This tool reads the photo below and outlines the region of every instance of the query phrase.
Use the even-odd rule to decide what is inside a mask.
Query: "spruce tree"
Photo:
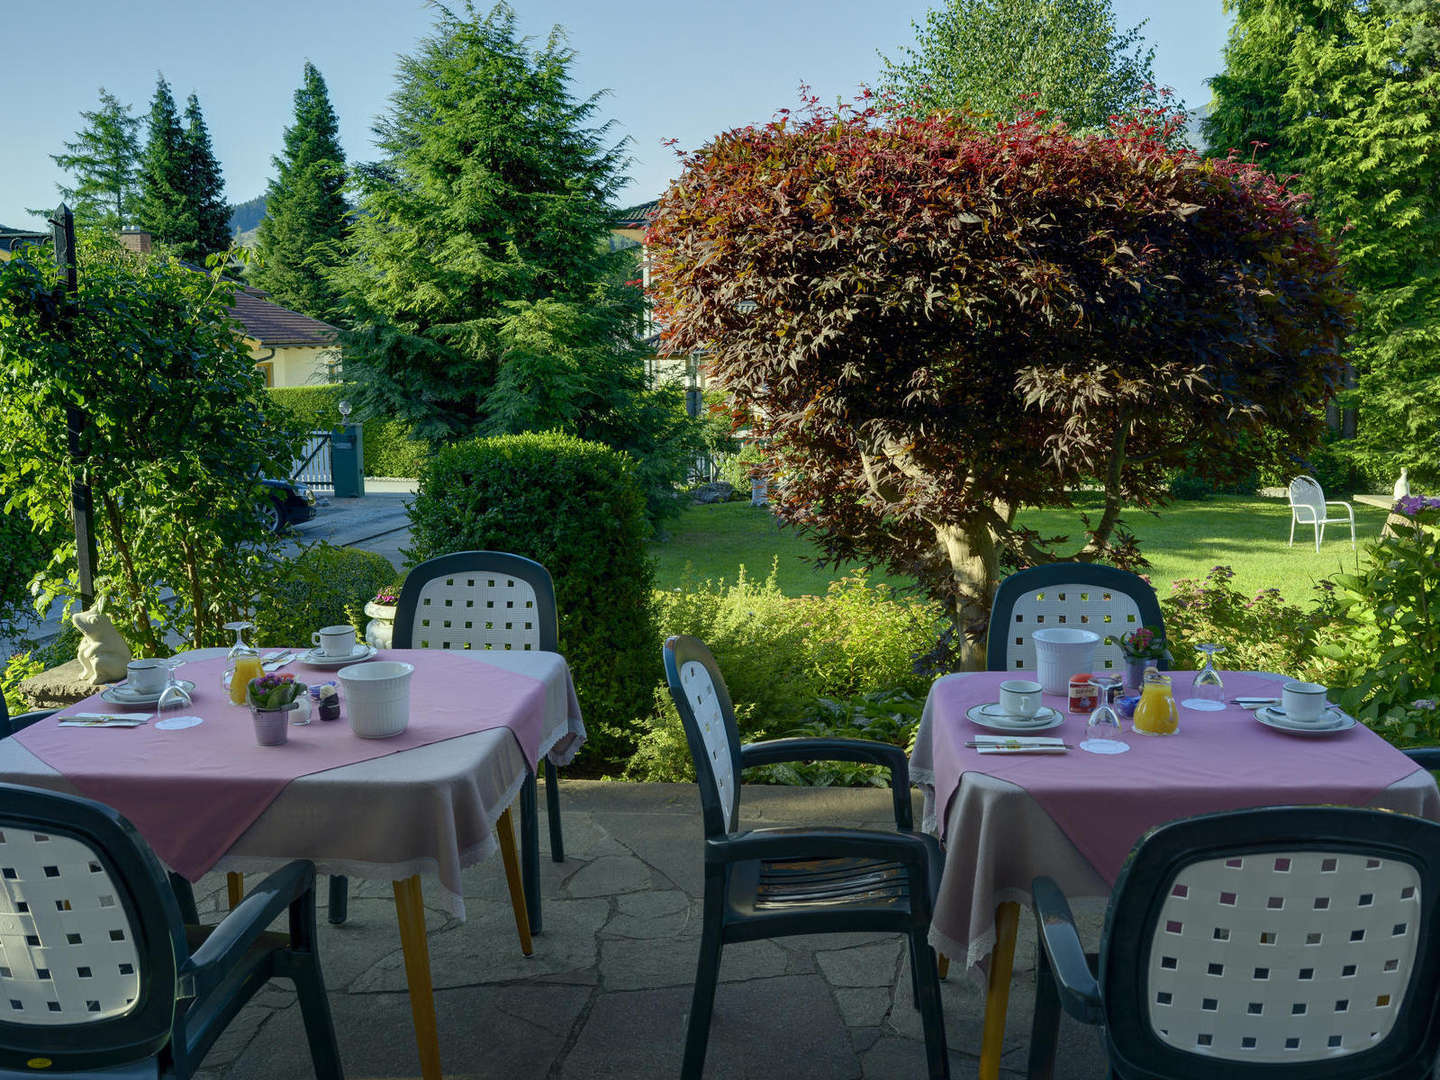
[[[609,124],[593,126],[597,97],[576,101],[569,88],[572,57],[558,29],[533,53],[518,33],[513,9],[500,3],[485,17],[441,9],[435,30],[414,55],[402,57],[391,110],[373,129],[384,159],[359,171],[363,190],[352,234],[354,253],[342,272],[347,302],[346,375],[358,382],[356,398],[365,413],[406,420],[419,438],[443,441],[471,435],[558,429],[632,452],[651,491],[662,488],[682,470],[690,427],[672,393],[648,389],[638,335],[644,299],[625,279],[634,275],[629,254],[607,250],[612,198],[622,182],[622,147],[605,145]]]
[[[294,124],[284,130],[284,153],[271,159],[276,171],[267,188],[265,216],[259,224],[257,242],[259,261],[252,265],[251,277],[280,304],[320,319],[334,318],[339,296],[331,278],[343,258],[349,208],[342,193],[347,180],[344,155],[338,139],[338,123],[321,73],[307,60],[302,85],[294,94]]]
[[[51,156],[56,165],[74,174],[74,186],[57,185],[62,198],[69,202],[77,220],[113,232],[130,224],[134,215],[137,196],[136,168],[140,150],[138,140],[139,118],[131,115],[131,110],[101,86],[99,110],[80,112],[85,125],[77,132],[74,141],[64,143],[65,153]]]
[[[140,197],[136,214],[136,225],[150,233],[157,242],[175,245],[183,244],[194,236],[194,218],[188,195],[189,158],[185,136],[170,86],[160,74],[150,108],[147,141],[140,160],[139,175]]]
[[[206,256],[227,251],[230,245],[229,228],[229,208],[224,198],[224,183],[219,164],[214,156],[210,139],[196,94],[191,93],[188,98],[185,112],[186,196],[192,207],[194,230],[192,235],[178,242],[177,248],[182,257],[202,263]]]

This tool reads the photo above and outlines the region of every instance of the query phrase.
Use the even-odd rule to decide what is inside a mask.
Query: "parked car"
[[[278,533],[290,526],[311,520],[314,516],[316,499],[314,493],[308,486],[289,480],[262,478],[261,483],[265,489],[265,497],[257,504],[257,514],[271,533]]]

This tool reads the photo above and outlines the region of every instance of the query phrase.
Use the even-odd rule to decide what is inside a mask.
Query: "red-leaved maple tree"
[[[813,536],[827,560],[857,559],[915,576],[948,605],[967,640],[963,662],[983,667],[980,641],[1001,567],[1065,560],[1141,563],[1121,509],[1163,505],[1168,471],[1184,463],[1233,461],[1238,446],[1287,456],[1312,444],[1321,430],[1320,406],[1339,386],[1351,304],[1333,248],[1281,182],[1241,162],[1212,160],[1164,145],[1171,119],[1161,113],[1116,126],[1104,136],[1079,136],[1034,116],[989,130],[949,113],[918,120],[874,105],[823,109],[811,98],[800,114],[724,133],[683,161],[684,171],[662,199],[648,237],[654,302],[671,355],[703,350],[708,370],[769,443],[779,516]],[[1022,506],[1069,506],[1084,487],[1104,491],[1101,511],[1079,521],[1084,540],[1040,536],[1015,522]]]

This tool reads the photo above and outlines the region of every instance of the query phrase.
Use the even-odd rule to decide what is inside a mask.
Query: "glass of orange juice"
[[[254,627],[250,622],[229,622],[224,627],[235,632],[236,640],[227,654],[228,664],[221,685],[233,705],[246,705],[246,688],[249,681],[263,675],[263,666],[257,651],[243,640],[243,631]]]
[[[1179,732],[1178,708],[1173,696],[1171,678],[1155,669],[1148,669],[1145,674],[1140,699],[1135,708],[1133,718],[1133,730],[1137,733],[1147,735],[1172,735]]]

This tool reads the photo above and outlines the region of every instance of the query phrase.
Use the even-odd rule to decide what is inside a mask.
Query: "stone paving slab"
[[[469,917],[465,923],[426,903],[445,1076],[460,1078],[638,1078],[678,1076],[701,922],[702,828],[694,786],[561,782],[567,863],[548,859],[548,828],[541,826],[545,928],[530,959],[521,956],[498,859],[468,869],[463,879]],[[925,1075],[920,1022],[911,1000],[907,949],[899,934],[821,934],[726,946],[707,1061],[706,1078],[766,1077],[886,1080]],[[340,928],[324,922],[324,882],[319,946],[348,1078],[415,1078],[419,1071],[389,883],[351,880],[350,920]],[[244,1010],[205,1062],[204,1080],[305,1080],[312,1075],[294,993],[276,982]],[[751,825],[807,821],[886,829],[893,821],[888,792],[874,790],[745,788],[743,821]],[[942,989],[953,1076],[974,1076],[984,1004],[984,989],[954,967]],[[1024,1074],[1033,994],[1033,926],[1023,918],[1001,1075],[1010,1078]],[[1104,1052],[1096,1032],[1066,1021],[1057,1071],[1059,1080],[1105,1076]],[[213,922],[225,911],[224,875],[211,874],[196,886],[202,917]]]

